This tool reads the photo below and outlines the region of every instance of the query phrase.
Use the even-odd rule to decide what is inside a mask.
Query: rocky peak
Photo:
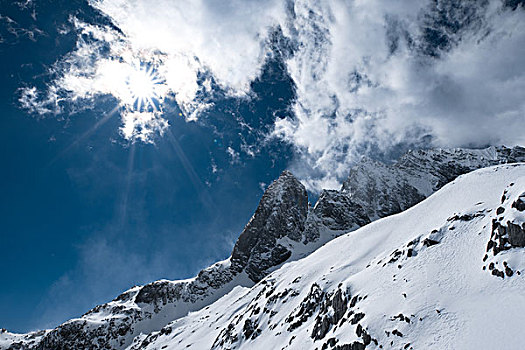
[[[308,213],[308,197],[305,187],[288,171],[284,171],[277,180],[272,183],[264,193],[254,214],[242,232],[233,249],[231,257],[232,269],[239,272],[244,269],[252,281],[257,282],[265,276],[268,269],[276,266],[287,260],[291,256],[292,252],[278,241],[287,238],[298,243],[301,239]]]
[[[341,191],[351,198],[353,202],[362,206],[371,220],[398,213],[416,204],[457,177],[468,172],[481,168],[499,164],[525,161],[525,148],[520,147],[509,148],[502,146],[482,149],[463,149],[459,148],[447,149],[436,149],[409,151],[394,164],[388,165],[364,158],[351,169],[349,176],[343,184]]]

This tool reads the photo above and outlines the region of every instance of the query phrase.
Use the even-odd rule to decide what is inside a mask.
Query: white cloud
[[[296,18],[290,25],[298,34],[299,50],[288,63],[288,68],[298,88],[298,100],[294,107],[295,117],[276,121],[275,134],[286,139],[296,146],[302,157],[295,163],[295,170],[303,176],[313,190],[328,185],[334,186],[347,175],[349,165],[369,148],[387,151],[399,144],[418,144],[425,135],[432,135],[433,145],[452,146],[525,143],[525,100],[521,97],[525,87],[525,11],[502,11],[500,2],[493,1],[486,7],[480,2],[463,2],[473,10],[470,18],[456,6],[452,14],[458,22],[464,21],[466,28],[455,32],[450,28],[445,28],[451,40],[450,50],[442,50],[440,58],[430,57],[420,49],[425,45],[422,29],[426,26],[424,13],[430,13],[430,3],[421,1],[342,1],[334,0],[321,2],[295,1]],[[401,34],[397,40],[397,49],[392,53],[391,38],[397,32]],[[455,2],[440,1],[438,6],[444,8]]]
[[[49,73],[55,78],[48,86],[46,92],[38,92],[33,86],[22,90],[20,100],[21,106],[37,114],[64,113],[64,104],[82,109],[90,106],[87,102],[100,95],[111,95],[116,98],[123,110],[123,130],[128,130],[130,118],[125,116],[136,115],[136,107],[130,100],[129,81],[138,67],[145,63],[153,68],[161,83],[155,84],[158,89],[155,96],[159,103],[158,110],[152,111],[157,121],[155,125],[161,124],[165,121],[162,115],[162,103],[164,99],[173,96],[188,120],[196,119],[201,112],[212,105],[208,102],[199,100],[198,94],[211,90],[211,78],[228,93],[234,96],[246,96],[250,91],[250,82],[257,77],[267,54],[266,40],[270,27],[279,23],[278,15],[284,15],[283,4],[279,0],[221,2],[217,1],[147,1],[99,0],[89,3],[115,21],[121,33],[112,28],[87,24],[75,18],[70,19],[79,36],[76,49],[53,66]],[[143,132],[123,132],[123,135],[141,135],[140,140],[145,136]],[[136,125],[143,131],[145,125]],[[151,118],[150,113],[142,118]],[[148,134],[154,136],[155,132]]]
[[[81,34],[76,50],[54,67],[57,77],[45,95],[30,87],[24,91],[19,102],[38,113],[60,112],[65,101],[82,101],[100,94],[110,94],[119,100],[124,110],[122,132],[123,136],[147,141],[167,125],[162,115],[162,100],[173,95],[188,119],[195,119],[212,102],[200,99],[200,93],[212,89],[211,79],[232,96],[247,96],[250,92],[250,83],[258,76],[268,54],[267,40],[270,29],[279,26],[296,47],[294,54],[285,63],[297,90],[293,117],[276,121],[274,135],[293,144],[299,154],[295,168],[314,190],[326,185],[334,186],[345,176],[351,163],[369,150],[386,151],[401,144],[420,144],[428,134],[434,145],[453,146],[524,143],[525,104],[522,93],[525,86],[525,11],[503,9],[500,0],[476,1],[366,0],[289,0],[208,1],[202,0],[159,1],[91,0],[91,4],[112,19],[123,35],[110,28],[88,25],[75,20],[75,26]],[[127,96],[126,78],[138,62],[145,62],[154,67],[159,80],[157,96],[161,105],[152,113],[138,118]],[[449,16],[450,24],[432,20]],[[435,43],[428,43],[433,34]]]
[[[227,147],[227,149],[226,150],[230,157],[230,162],[231,164],[235,164],[240,163],[240,156],[239,152],[235,151],[232,147]]]
[[[139,140],[146,143],[150,143],[154,139],[154,135],[157,134],[163,135],[163,134],[169,125],[165,119],[158,117],[154,112],[139,112],[127,111],[122,114],[123,126],[119,129],[126,140]]]
[[[110,17],[125,34],[134,51],[139,52],[162,53],[162,62],[158,65],[159,74],[166,78],[166,83],[176,95],[177,102],[192,119],[205,107],[195,99],[199,90],[209,90],[211,87],[209,79],[199,83],[201,73],[208,72],[221,87],[234,96],[244,96],[250,92],[250,84],[258,75],[267,53],[266,40],[270,27],[282,22],[284,14],[283,3],[277,0],[247,1],[175,1],[161,0],[153,3],[149,1],[99,0],[91,1],[92,5]]]

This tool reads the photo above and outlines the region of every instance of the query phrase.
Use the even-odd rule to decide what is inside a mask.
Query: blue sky
[[[255,209],[264,188],[285,168],[291,153],[288,146],[276,141],[259,147],[255,157],[239,151],[242,142],[254,144],[260,137],[240,126],[239,121],[223,118],[230,111],[240,112],[244,121],[260,130],[272,122],[272,111],[286,108],[293,94],[292,87],[276,61],[269,63],[268,70],[252,85],[257,99],[218,98],[215,106],[197,122],[186,122],[180,116],[176,103],[167,107],[166,115],[171,127],[166,135],[155,140],[155,144],[133,143],[123,139],[118,132],[120,121],[117,114],[94,131],[92,127],[117,105],[113,98],[103,97],[95,99],[96,108],[83,111],[66,120],[54,117],[33,118],[20,108],[16,100],[18,89],[28,83],[44,84],[47,78],[44,70],[72,47],[74,37],[53,35],[55,23],[68,19],[53,8],[39,8],[38,26],[47,33],[34,42],[24,37],[7,37],[1,48],[1,125],[0,129],[1,201],[0,265],[4,267],[0,292],[0,327],[18,331],[54,326],[70,317],[82,314],[97,303],[109,300],[131,286],[161,278],[187,278],[209,264],[228,257],[235,240]],[[32,21],[12,5],[7,14],[21,23]],[[63,14],[77,9],[78,4],[63,5]],[[267,83],[283,80],[269,92]]]
[[[188,278],[207,265],[228,256],[236,239],[255,209],[265,187],[285,169],[290,169],[305,185],[314,198],[322,188],[338,188],[353,164],[364,155],[389,161],[408,148],[525,144],[525,13],[522,1],[440,1],[254,0],[246,1],[96,0],[0,1],[0,181],[0,266],[4,267],[0,289],[0,327],[15,331],[51,327],[119,294],[128,287],[161,278]],[[136,97],[147,101],[140,108]]]

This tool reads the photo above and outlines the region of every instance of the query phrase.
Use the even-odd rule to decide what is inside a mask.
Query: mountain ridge
[[[182,281],[161,280],[139,287],[135,287],[121,294],[111,302],[95,307],[80,318],[71,320],[54,329],[21,335],[14,334],[4,331],[0,334],[0,349],[66,349],[70,348],[87,349],[124,349],[136,343],[137,335],[157,332],[167,324],[210,305],[237,287],[252,287],[266,276],[285,264],[307,256],[334,238],[384,217],[401,212],[420,202],[441,187],[458,176],[476,169],[503,163],[524,162],[525,158],[525,148],[490,147],[482,150],[452,149],[421,150],[409,152],[393,165],[387,165],[364,158],[353,167],[341,190],[324,190],[314,206],[309,208],[307,189],[288,171],[284,171],[279,178],[270,185],[263,196],[256,211],[244,229],[234,247],[230,258],[204,269],[194,278]],[[505,241],[499,245],[505,246]]]
[[[324,349],[347,350],[375,348],[412,349],[442,348],[449,349],[469,349],[492,348],[520,349],[525,338],[520,330],[525,305],[522,291],[525,285],[522,273],[525,266],[524,244],[505,245],[508,231],[500,236],[506,249],[497,253],[494,260],[491,249],[485,257],[489,241],[498,241],[491,223],[500,222],[508,228],[510,223],[520,228],[516,238],[525,235],[525,210],[519,210],[525,197],[525,164],[507,164],[482,169],[461,176],[422,202],[401,213],[384,218],[333,240],[303,259],[287,263],[251,288],[238,287],[209,307],[170,323],[161,330],[137,340],[131,349],[180,349],[188,347],[198,349]]]

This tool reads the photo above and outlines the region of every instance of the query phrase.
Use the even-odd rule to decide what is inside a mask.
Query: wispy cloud
[[[321,186],[336,186],[346,175],[349,166],[364,153],[387,153],[394,149],[424,144],[451,146],[524,143],[525,104],[522,95],[525,85],[525,12],[520,6],[514,10],[498,0],[456,2],[449,0],[424,1],[408,0],[394,2],[386,0],[359,1],[325,0],[321,1],[303,0],[288,1],[264,0],[219,2],[215,1],[92,0],[90,4],[109,17],[118,28],[92,25],[71,19],[79,35],[76,49],[52,68],[55,78],[44,93],[30,86],[22,91],[20,99],[22,106],[37,113],[59,113],[72,104],[87,107],[95,95],[112,95],[122,107],[122,135],[127,139],[149,142],[168,127],[162,107],[164,101],[174,99],[188,120],[193,120],[214,103],[208,96],[217,87],[231,96],[245,97],[250,95],[250,84],[259,74],[270,52],[269,33],[279,26],[293,48],[285,63],[287,71],[295,85],[297,98],[293,107],[293,116],[276,120],[273,135],[294,145],[297,153],[295,169],[314,191]],[[153,109],[139,112],[129,98],[129,76],[143,63],[153,69],[158,78]]]

